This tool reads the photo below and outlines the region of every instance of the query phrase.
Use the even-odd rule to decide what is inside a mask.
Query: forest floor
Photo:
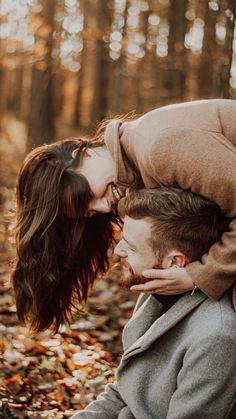
[[[89,298],[86,312],[83,316],[76,314],[73,323],[69,326],[63,326],[57,334],[53,335],[50,330],[33,336],[26,328],[20,325],[17,319],[15,303],[10,281],[11,261],[14,257],[14,247],[11,241],[11,223],[8,216],[13,210],[13,198],[15,181],[24,153],[24,143],[25,133],[23,125],[14,121],[6,122],[0,140],[0,300],[0,419],[25,418],[36,418],[61,419],[68,418],[77,410],[82,409],[102,391],[107,383],[114,381],[114,375],[122,353],[121,334],[124,326],[131,315],[137,296],[121,288],[119,284],[120,271],[119,264],[114,265],[104,278],[98,279]]]

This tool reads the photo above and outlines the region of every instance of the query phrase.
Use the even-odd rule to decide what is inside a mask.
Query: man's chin
[[[122,276],[121,280],[120,281],[120,285],[124,288],[129,289],[132,287],[130,286],[142,284],[148,281],[148,279],[141,275],[131,274],[128,276]]]

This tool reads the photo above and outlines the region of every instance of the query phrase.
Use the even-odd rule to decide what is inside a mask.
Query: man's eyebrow
[[[136,250],[137,250],[136,246],[128,241],[124,236],[124,234],[122,237],[123,239],[129,246],[130,247]]]

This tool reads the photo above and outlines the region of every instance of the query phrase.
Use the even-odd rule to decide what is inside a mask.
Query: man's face
[[[148,241],[151,236],[151,225],[149,219],[136,220],[125,215],[123,230],[123,237],[117,245],[114,252],[121,257],[123,268],[123,277],[121,283],[121,285],[127,288],[135,284],[145,282],[148,280],[142,276],[142,272],[146,269],[150,269],[157,266],[157,255],[155,254]]]

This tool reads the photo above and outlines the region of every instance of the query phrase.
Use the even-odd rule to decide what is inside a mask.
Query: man
[[[236,418],[236,314],[233,309],[230,292],[226,293],[219,301],[211,300],[198,289],[193,293],[189,292],[178,296],[150,295],[140,294],[132,317],[124,328],[123,337],[124,353],[117,371],[116,383],[108,385],[103,393],[83,411],[76,414],[72,418],[121,419],[165,419],[217,419]],[[144,269],[154,268],[183,267],[188,262],[199,259],[215,241],[219,240],[223,231],[227,230],[228,220],[221,214],[217,205],[190,192],[181,190],[164,188],[155,190],[145,190],[133,192],[120,201],[119,209],[124,218],[123,239],[117,244],[115,252],[122,258],[125,272],[121,283],[128,288],[143,281],[142,273]],[[168,280],[166,280],[166,291],[168,288]]]

